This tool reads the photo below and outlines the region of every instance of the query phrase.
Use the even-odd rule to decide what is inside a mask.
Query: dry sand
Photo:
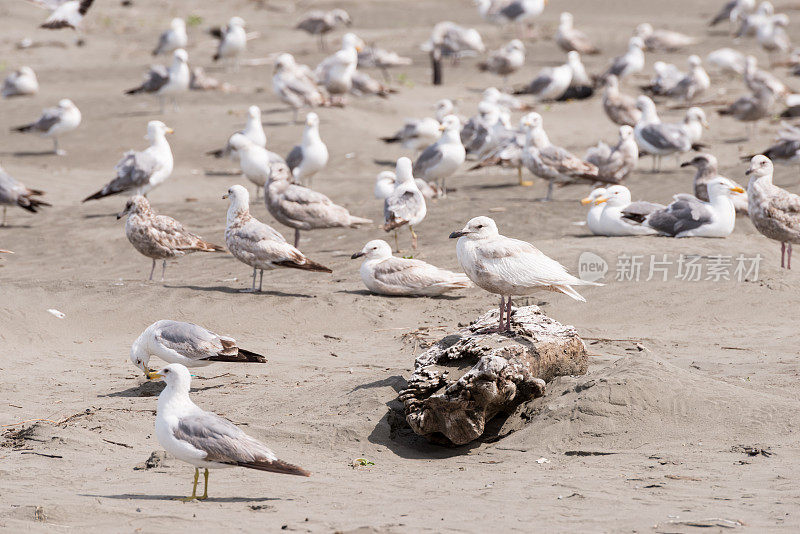
[[[586,212],[577,204],[587,187],[560,188],[553,203],[537,203],[545,187],[517,188],[514,174],[502,171],[463,173],[447,183],[458,190],[430,207],[416,256],[446,268],[456,268],[455,243],[446,237],[472,216],[492,212],[504,234],[532,241],[575,272],[581,251],[593,251],[612,263],[606,287],[585,290],[586,305],[558,295],[544,295],[546,313],[577,328],[593,353],[588,376],[555,380],[544,397],[526,408],[531,423],[499,442],[449,450],[390,432],[387,413],[412,366],[414,354],[401,335],[426,326],[434,338],[496,305],[495,297],[475,289],[444,299],[387,298],[366,294],[350,254],[384,233],[376,228],[305,232],[300,248],[335,270],[333,275],[288,271],[265,273],[265,294],[238,294],[249,282],[250,269],[230,257],[194,254],[168,266],[166,283],[146,283],[151,262],[133,250],[113,214],[122,209],[123,197],[82,204],[78,201],[106,182],[123,150],[144,147],[145,121],[157,117],[154,99],[123,97],[122,91],[139,83],[158,35],[172,16],[199,15],[203,25],[190,29],[190,63],[211,69],[212,44],[200,30],[238,13],[263,37],[249,42],[248,58],[286,50],[312,65],[322,58],[312,38],[289,29],[298,16],[287,1],[268,2],[278,10],[258,9],[255,3],[134,0],[132,9],[111,0],[96,2],[86,21],[86,47],[74,48],[72,33],[35,30],[45,13],[19,1],[0,4],[4,66],[32,65],[43,87],[38,97],[0,102],[2,165],[30,187],[45,189],[54,207],[34,216],[12,208],[9,228],[0,229],[0,245],[17,253],[0,259],[1,425],[47,418],[15,442],[6,433],[0,453],[0,528],[10,532],[125,532],[259,530],[394,532],[654,532],[728,531],[730,525],[747,532],[796,531],[800,528],[797,361],[797,271],[779,270],[778,247],[741,218],[732,237],[722,240],[589,237],[579,222]],[[474,59],[446,69],[444,87],[431,88],[426,57],[418,49],[434,23],[449,18],[479,28],[492,49],[512,35],[484,23],[468,0],[434,2],[319,2],[349,9],[359,36],[415,58],[415,66],[394,72],[406,82],[391,99],[353,98],[348,108],[319,110],[332,161],[314,186],[358,215],[380,219],[381,205],[371,197],[375,174],[403,153],[376,140],[400,127],[403,117],[429,116],[433,103],[444,95],[458,99],[461,112],[471,116],[482,89],[500,81],[477,71]],[[154,469],[136,470],[158,446],[153,429],[158,384],[148,383],[128,361],[129,345],[146,326],[160,318],[187,320],[236,337],[244,347],[267,354],[267,366],[218,365],[197,371],[192,395],[197,404],[226,416],[272,446],[279,456],[314,472],[309,480],[238,469],[211,472],[209,501],[183,504],[170,498],[189,494],[192,469],[172,458]],[[159,117],[175,129],[173,178],[149,196],[156,210],[173,216],[211,241],[222,242],[227,203],[220,196],[243,178],[206,176],[203,171],[231,169],[235,164],[203,157],[243,123],[248,104],[262,106],[270,149],[285,154],[302,133],[271,91],[271,67],[246,67],[229,78],[240,93],[194,93],[181,100],[182,111]],[[645,20],[700,36],[699,54],[730,44],[724,33],[708,33],[704,23],[721,2],[555,1],[541,19],[540,32],[552,35],[561,8],[575,12],[576,24],[595,38],[605,54],[585,59],[588,70],[598,72],[622,49],[634,25]],[[620,254],[763,255],[758,282],[614,282],[614,259]],[[553,141],[581,153],[598,139],[615,140],[617,132],[594,100],[539,107]],[[83,111],[84,125],[62,142],[68,157],[14,154],[49,149],[49,141],[8,133],[63,97],[72,98]],[[707,137],[727,176],[745,183],[739,155],[767,146],[778,127],[774,122],[752,141],[737,141],[744,129],[708,109],[712,125]],[[628,181],[635,198],[666,202],[674,192],[690,192],[692,173],[667,160],[662,175],[639,172]],[[537,69],[563,60],[552,40],[529,44],[527,66],[512,81],[527,82]],[[67,43],[69,47],[16,50],[14,44],[24,36]],[[796,168],[778,167],[776,182],[797,192]],[[734,97],[743,92],[742,82],[713,77]],[[647,60],[666,59],[685,66],[685,54],[652,54]],[[291,236],[256,202],[254,214]],[[769,448],[773,456],[748,456],[739,446]],[[350,467],[356,457],[375,462],[368,469]],[[66,313],[64,320],[48,314],[49,307]]]

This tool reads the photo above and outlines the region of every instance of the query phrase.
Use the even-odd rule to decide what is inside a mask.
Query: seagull
[[[744,189],[724,177],[718,176],[709,182],[707,188],[709,202],[702,201],[692,195],[680,194],[674,196],[674,201],[665,208],[653,212],[645,218],[644,225],[657,230],[660,234],[678,238],[689,237],[726,237],[732,233],[734,229],[736,216],[733,199],[733,195],[744,193]]]
[[[524,180],[522,170],[524,168],[523,161],[523,150],[525,149],[526,139],[524,122],[527,117],[523,117],[520,121],[520,126],[519,130],[515,132],[511,131],[507,137],[499,143],[495,149],[489,152],[484,156],[472,167],[468,170],[475,170],[492,166],[509,167],[517,169],[519,185],[524,186],[532,186],[533,182]]]
[[[301,144],[294,146],[287,156],[286,162],[296,182],[311,186],[313,177],[327,165],[329,156],[326,144],[321,139],[319,131],[319,116],[315,113],[311,112],[306,115],[306,123],[302,138]]]
[[[550,100],[556,100],[563,96],[572,82],[573,72],[572,67],[569,62],[556,67],[544,67],[531,82],[520,91],[521,94],[533,94],[539,101]]]
[[[367,68],[374,67],[380,69],[385,80],[390,79],[387,69],[395,67],[412,65],[413,61],[410,57],[401,56],[396,52],[372,46],[368,46],[358,54],[357,68]]]
[[[249,213],[249,193],[242,185],[233,185],[223,199],[230,198],[225,235],[227,247],[233,256],[241,262],[253,267],[253,280],[251,289],[244,292],[255,292],[256,271],[261,271],[258,292],[261,292],[263,280],[263,271],[283,267],[310,271],[331,273],[330,269],[309,259],[296,248],[288,244],[281,234],[268,225],[257,220]]]
[[[349,92],[357,96],[373,95],[388,99],[388,95],[396,93],[398,91],[382,83],[365,72],[356,70],[351,77],[352,84]]]
[[[151,54],[154,56],[171,53],[178,49],[186,49],[188,41],[185,21],[181,18],[172,18],[169,29],[160,34],[158,44]]]
[[[498,22],[523,24],[541,15],[548,0],[511,0],[503,3],[495,8],[496,12],[495,18]]]
[[[584,158],[586,162],[595,165],[598,169],[598,177],[608,183],[620,183],[635,169],[638,162],[639,152],[632,127],[624,125],[619,128],[619,139],[617,144],[612,147],[601,141],[597,146],[589,149]]]
[[[760,153],[769,158],[772,162],[783,163],[795,163],[800,162],[800,127],[794,126],[786,122],[781,122],[781,129],[776,140],[777,142]],[[752,154],[741,158],[746,161],[752,159],[756,154]]]
[[[317,82],[330,94],[332,99],[336,98],[339,104],[344,104],[344,95],[351,91],[353,82],[352,78],[356,71],[358,58],[358,52],[362,50],[364,43],[359,37],[352,33],[343,35],[341,49],[334,54],[324,59],[317,67],[314,72]]]
[[[15,179],[0,166],[0,203],[3,207],[3,217],[0,226],[4,227],[7,225],[6,214],[8,205],[16,205],[24,209],[33,213],[37,213],[41,206],[50,206],[52,205],[34,197],[46,194],[40,190],[31,189]]]
[[[750,166],[746,173],[751,178],[747,188],[749,217],[758,231],[767,238],[781,242],[781,268],[791,269],[792,244],[800,243],[800,196],[787,191],[773,184],[773,165],[769,158],[763,155],[756,155],[751,159]]]
[[[158,97],[160,105],[160,113],[164,114],[164,101],[167,96],[172,97],[173,109],[177,111],[177,101],[176,96],[189,90],[191,75],[188,65],[188,55],[184,49],[178,49],[173,52],[173,60],[170,66],[156,65],[151,67],[145,77],[145,81],[139,86],[125,91],[126,96],[144,93],[154,94]]]
[[[308,471],[278,459],[266,445],[251,437],[231,422],[211,412],[204,411],[192,402],[189,396],[191,376],[187,368],[181,364],[173,363],[156,372],[147,373],[149,379],[164,379],[166,386],[159,396],[155,432],[158,441],[171,456],[195,466],[193,492],[183,501],[203,500],[208,497],[208,469],[233,467],[238,466],[263,471],[302,476],[311,476]],[[198,497],[196,493],[200,467],[204,469],[204,494]]]
[[[586,225],[593,234],[598,235],[600,231],[599,223],[600,217],[605,207],[603,203],[594,202],[606,195],[606,187],[599,187],[592,190],[588,196],[580,200],[581,205],[588,205],[589,209],[587,213]]]
[[[677,32],[661,29],[656,30],[648,23],[642,23],[637,26],[635,36],[640,38],[644,44],[644,48],[649,51],[660,51],[673,52],[696,43],[696,38]]]
[[[478,67],[481,71],[487,71],[503,77],[503,84],[507,83],[508,76],[521,68],[525,62],[525,47],[521,40],[515,38],[503,47],[491,53],[486,61],[479,64]]]
[[[10,73],[4,80],[2,88],[2,98],[8,98],[18,96],[26,96],[38,94],[39,89],[39,85],[37,77],[33,69],[27,66],[21,66],[20,68]]]
[[[664,206],[646,202],[632,203],[630,190],[622,185],[614,185],[607,188],[604,193],[594,200],[595,205],[604,205],[594,228],[590,227],[594,234],[605,236],[620,236],[651,235],[657,233],[655,229],[640,224],[626,217],[626,212],[646,215],[657,209],[664,208]]]
[[[350,259],[366,257],[359,270],[363,282],[372,293],[395,296],[438,296],[453,290],[472,287],[472,282],[462,273],[457,273],[439,268],[420,260],[393,257],[390,245],[382,240],[372,240],[365,244],[361,251],[353,254]]]
[[[625,125],[633,127],[640,119],[642,114],[636,105],[636,98],[619,92],[619,82],[617,77],[613,74],[606,77],[605,82],[605,89],[602,101],[604,110],[609,118],[617,125]]]
[[[340,25],[350,26],[352,22],[348,13],[342,9],[334,9],[326,12],[319,10],[315,10],[307,13],[299,20],[295,28],[306,32],[312,35],[318,36],[318,46],[321,51],[326,50],[325,34],[330,32]]]
[[[437,141],[441,135],[440,122],[433,118],[428,117],[421,119],[406,119],[403,128],[399,130],[391,136],[379,138],[386,143],[400,143],[403,147],[416,153]]]
[[[40,28],[51,29],[72,28],[78,30],[83,18],[95,0],[27,0],[30,2],[42,8],[49,9],[52,13],[44,23],[40,25]]]
[[[601,79],[605,79],[610,75],[615,75],[620,81],[633,74],[641,72],[644,66],[645,59],[643,50],[644,48],[644,43],[640,37],[632,37],[629,41],[626,53],[613,59],[611,65],[601,77]]]
[[[147,366],[151,357],[156,356],[169,363],[175,363],[191,368],[208,366],[215,362],[258,363],[267,363],[266,358],[260,354],[239,348],[235,339],[227,336],[221,336],[193,323],[170,320],[159,320],[147,327],[132,344],[130,352],[130,361],[147,375],[154,371]]]
[[[397,160],[396,166],[394,190],[384,199],[384,222],[383,229],[387,232],[394,230],[395,248],[399,253],[399,247],[397,235],[397,228],[408,225],[412,238],[412,249],[417,250],[417,235],[412,228],[421,222],[427,214],[427,209],[425,197],[419,189],[413,176],[411,161],[407,158],[402,157]]]
[[[226,26],[219,28],[212,28],[209,32],[212,36],[219,40],[216,51],[213,57],[213,61],[223,60],[227,63],[233,62],[233,70],[238,71],[239,67],[239,58],[246,49],[247,38],[245,28],[245,22],[241,17],[235,16],[230,18]]]
[[[726,20],[729,20],[733,26],[733,24],[740,21],[743,17],[755,10],[755,0],[728,0],[723,6],[713,19],[709,22],[709,26],[714,26]]]
[[[44,109],[37,121],[23,126],[12,128],[13,131],[25,133],[35,133],[43,137],[49,137],[53,139],[53,153],[60,156],[66,155],[66,151],[59,149],[58,140],[60,136],[73,131],[80,125],[82,116],[80,111],[70,99],[61,99],[56,107]]]
[[[692,150],[699,150],[705,147],[701,142],[703,130],[710,128],[706,115],[702,108],[694,106],[688,109],[682,122],[683,127],[687,134],[692,144]]]
[[[384,200],[394,192],[396,181],[396,173],[393,171],[381,171],[376,177],[376,181],[373,191],[375,199]],[[420,191],[426,199],[437,198],[441,193],[432,185],[419,178],[415,178],[414,181]]]
[[[745,55],[738,51],[727,47],[715,50],[709,53],[706,57],[706,62],[717,67],[724,72],[732,74],[744,74],[746,62]]]
[[[240,134],[244,136],[254,144],[263,148],[266,147],[266,137],[261,119],[261,109],[256,105],[252,105],[248,108],[247,119],[244,129],[238,131],[233,134],[223,149],[215,150],[207,152],[206,155],[212,155],[217,158],[228,157],[234,157],[236,155],[231,145],[231,140],[233,135]]]
[[[598,181],[598,168],[594,165],[584,161],[563,148],[552,144],[543,127],[542,116],[534,111],[522,117],[522,123],[526,136],[526,143],[522,155],[522,164],[534,175],[548,180],[548,189],[544,201],[552,200],[552,190],[556,181],[569,182],[575,179]]]
[[[173,134],[173,130],[160,121],[148,121],[146,139],[150,140],[150,146],[140,153],[132,150],[126,152],[115,167],[116,175],[114,179],[97,192],[85,198],[83,202],[121,193],[128,192],[133,195],[145,195],[170,177],[173,169],[173,155],[164,134]]]
[[[273,77],[273,89],[282,101],[293,108],[293,121],[297,123],[298,110],[304,107],[316,107],[322,105],[326,100],[317,86],[313,74],[305,65],[299,66],[292,55],[287,53],[282,53],[276,59]]]
[[[771,91],[776,97],[790,93],[789,88],[775,76],[768,72],[757,68],[757,61],[755,57],[751,55],[746,58],[744,77],[745,83],[751,91],[755,92],[761,87],[765,87]]]
[[[286,162],[281,156],[254,143],[244,134],[235,133],[228,142],[232,153],[236,155],[242,172],[250,181],[256,185],[256,198],[258,198],[261,189],[265,188],[268,181],[274,176],[283,172],[289,176],[289,170]]]
[[[456,64],[461,57],[485,52],[485,46],[481,37],[477,30],[460,26],[450,21],[444,21],[436,24],[433,29],[429,40],[422,45],[421,49],[430,54],[433,76],[433,85],[440,85],[442,81],[442,72],[441,59],[449,56]]]
[[[666,63],[662,61],[656,61],[653,65],[654,75],[649,85],[640,88],[655,95],[664,95],[669,91],[676,87],[680,81],[684,78],[684,73],[675,65],[670,63]]]
[[[479,115],[470,119],[461,131],[460,136],[461,141],[467,153],[476,155],[480,159],[499,145],[505,142],[512,134],[502,120],[502,112],[498,105],[483,101],[478,106]]]
[[[570,83],[566,91],[557,99],[558,101],[579,100],[589,98],[594,95],[594,83],[588,75],[577,51],[570,51],[567,55],[567,62],[572,72]]]
[[[555,36],[555,41],[565,52],[576,51],[582,54],[591,55],[600,53],[600,50],[593,44],[585,33],[575,28],[573,24],[573,15],[567,11],[560,14],[560,21],[557,32]]]
[[[486,102],[494,104],[509,111],[529,111],[532,109],[530,105],[524,102],[520,99],[510,94],[501,91],[494,87],[488,87],[482,94],[482,102]],[[451,110],[448,114],[453,111]]]
[[[753,94],[741,97],[727,107],[722,109],[717,110],[718,114],[724,116],[731,116],[740,121],[748,123],[747,134],[748,139],[757,134],[757,122],[762,119],[770,116],[770,111],[774,101],[774,94],[765,87],[759,87],[757,91]]]
[[[708,189],[708,185],[711,181],[720,176],[718,170],[718,161],[712,154],[702,153],[695,156],[692,160],[682,163],[681,167],[693,166],[697,169],[693,182],[694,194],[699,200],[709,202]],[[748,211],[748,201],[746,193],[733,196],[732,198],[736,212],[747,215]],[[738,186],[734,181],[733,183]]]
[[[461,123],[456,115],[448,115],[443,119],[441,127],[442,135],[436,142],[425,149],[413,164],[413,174],[429,182],[435,182],[443,197],[446,197],[446,178],[456,173],[464,162],[466,157],[466,152],[460,138]]]
[[[578,301],[586,301],[572,286],[576,285],[581,286],[587,285],[598,286],[603,284],[584,281],[569,274],[561,264],[545,255],[530,243],[503,236],[499,234],[495,221],[488,217],[480,216],[470,220],[462,230],[451,233],[450,238],[458,238],[457,249],[458,260],[469,279],[479,287],[487,291],[501,296],[499,325],[497,331],[511,331],[511,297],[528,295],[543,290],[561,292]],[[503,320],[504,310],[508,319],[504,327]]]
[[[769,18],[766,23],[758,27],[756,31],[756,36],[759,43],[764,50],[771,54],[776,53],[787,53],[790,49],[791,43],[785,29],[789,24],[789,19],[787,15],[783,14],[779,14]]]
[[[692,148],[692,139],[683,124],[662,123],[657,114],[654,102],[648,97],[640,95],[637,100],[637,107],[643,114],[634,129],[634,135],[641,151],[645,151],[654,156],[653,167],[653,173],[660,169],[660,158],[665,155],[687,152]]]
[[[194,252],[226,252],[223,247],[204,241],[201,237],[186,230],[182,224],[171,217],[163,215],[158,215],[152,210],[148,201],[144,196],[136,195],[128,200],[123,211],[117,215],[117,220],[127,215],[125,230],[126,236],[135,249],[143,255],[152,259],[152,266],[149,280],[152,281],[157,259],[162,261],[162,272],[161,281],[164,280],[167,259],[173,259]]]
[[[435,111],[435,117],[437,121],[441,124],[446,116],[451,114],[455,114],[455,107],[451,99],[444,99],[438,100],[434,107]]]
[[[702,65],[702,61],[698,55],[692,55],[688,57],[689,71],[675,85],[664,92],[666,96],[678,99],[682,101],[690,101],[707,90],[710,86],[710,79]]]
[[[372,223],[372,220],[351,215],[347,209],[334,203],[325,195],[308,188],[291,182],[289,173],[273,173],[266,184],[265,203],[270,214],[279,222],[295,230],[294,241],[294,247],[298,247],[300,238],[300,230],[307,230],[331,228],[356,228],[363,225]]]

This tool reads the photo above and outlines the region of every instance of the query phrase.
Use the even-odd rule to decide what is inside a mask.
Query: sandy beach
[[[547,183],[521,188],[512,170],[463,171],[447,181],[453,192],[429,204],[414,256],[446,269],[459,270],[454,241],[447,236],[477,214],[493,216],[503,234],[530,242],[577,274],[581,253],[592,252],[608,264],[603,287],[581,288],[587,304],[550,292],[514,302],[539,304],[550,317],[576,327],[590,354],[589,373],[550,382],[545,396],[524,407],[531,421],[500,441],[453,448],[433,445],[394,424],[397,397],[421,349],[414,339],[432,342],[497,305],[497,297],[474,287],[442,298],[393,298],[368,294],[350,257],[368,241],[392,237],[378,228],[383,204],[372,196],[375,175],[407,153],[378,139],[396,131],[406,117],[429,117],[438,98],[453,98],[461,115],[472,116],[484,88],[502,81],[475,68],[480,57],[445,65],[445,85],[432,87],[427,55],[419,49],[435,23],[447,19],[479,30],[491,51],[515,36],[513,29],[489,25],[468,0],[416,1],[325,1],[295,6],[293,2],[134,0],[132,8],[111,0],[96,3],[84,21],[86,46],[76,48],[74,32],[37,30],[46,13],[21,1],[0,4],[2,69],[33,66],[42,89],[36,97],[0,101],[0,165],[27,186],[44,190],[52,207],[36,214],[9,207],[8,227],[0,228],[0,248],[16,252],[0,256],[0,426],[0,529],[9,532],[107,532],[272,531],[388,533],[425,532],[796,532],[800,527],[800,401],[796,342],[799,271],[780,269],[780,245],[761,236],[747,218],[738,218],[734,234],[725,239],[590,236],[579,200],[591,190],[587,184],[558,188],[552,202],[539,202]],[[133,250],[116,215],[125,206],[124,196],[80,203],[112,178],[114,165],[128,148],[143,149],[146,123],[155,117],[173,128],[174,175],[148,196],[156,212],[171,215],[212,243],[223,244],[227,203],[221,197],[233,183],[255,189],[244,177],[214,174],[238,168],[235,162],[204,156],[244,124],[248,105],[261,106],[268,148],[284,156],[299,141],[303,128],[272,92],[272,62],[228,73],[210,60],[215,46],[205,30],[239,14],[260,37],[249,41],[246,58],[267,58],[286,50],[313,67],[324,57],[312,37],[291,27],[310,8],[343,7],[353,16],[353,31],[366,41],[414,58],[414,65],[391,71],[397,95],[351,98],[346,108],[317,108],[331,159],[313,186],[359,216],[377,221],[365,227],[304,232],[299,248],[334,274],[281,270],[264,273],[264,293],[246,294],[252,270],[229,255],[193,254],[168,264],[165,282],[147,282],[151,261]],[[148,381],[128,360],[131,343],[149,324],[164,318],[193,322],[236,338],[243,347],[265,354],[268,364],[243,366],[221,363],[194,371],[192,399],[267,443],[279,457],[312,471],[310,479],[239,469],[213,471],[207,502],[175,502],[191,491],[192,467],[169,456],[153,468],[144,468],[151,453],[163,451],[154,434],[156,398],[163,385]],[[536,24],[540,39],[527,42],[527,65],[510,79],[515,86],[528,82],[541,67],[563,63],[564,54],[552,40],[560,11],[568,11],[604,52],[584,59],[588,72],[599,73],[623,50],[635,26],[644,21],[699,37],[689,52],[647,54],[646,74],[624,82],[623,91],[636,95],[659,58],[685,67],[687,53],[701,55],[731,43],[727,32],[706,27],[721,3],[552,0]],[[160,114],[154,97],[122,95],[141,81],[159,34],[174,16],[198,18],[189,28],[189,62],[236,87],[234,92],[194,92],[180,99],[180,111]],[[581,155],[599,140],[616,141],[618,128],[603,114],[598,96],[588,100],[537,106],[552,141]],[[744,156],[770,146],[779,121],[762,121],[758,136],[744,141],[744,126],[705,107],[711,125],[703,140],[720,161],[720,173],[746,186]],[[50,140],[10,132],[62,98],[71,98],[84,113],[81,127],[60,141],[66,157],[49,156]],[[671,156],[654,175],[646,158],[626,182],[635,198],[667,203],[676,192],[692,192],[693,168],[681,169]],[[712,97],[728,103],[744,93],[742,81],[713,73]],[[776,166],[775,184],[800,193],[797,166]],[[252,213],[291,239],[293,232],[270,217],[262,201],[253,199]],[[713,257],[729,258],[728,280],[708,274]],[[20,50],[14,45],[25,37],[65,44]],[[701,273],[689,272],[681,257],[700,255]],[[658,109],[668,120],[681,120],[684,110]],[[626,265],[625,256],[641,262],[638,278]],[[773,71],[798,89],[800,82],[779,68]],[[327,40],[334,49],[344,31],[338,29]],[[650,273],[654,261],[667,270]]]

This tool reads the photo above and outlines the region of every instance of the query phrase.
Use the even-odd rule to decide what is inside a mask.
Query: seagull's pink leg
[[[512,305],[512,301],[510,296],[509,295],[507,302],[506,318],[507,326],[506,330],[511,332],[511,325]]]
[[[787,269],[791,270],[791,261],[792,249],[792,245],[790,241],[787,246],[788,250],[787,259]]]
[[[781,245],[781,268],[785,268],[785,255],[786,243],[782,242]]]

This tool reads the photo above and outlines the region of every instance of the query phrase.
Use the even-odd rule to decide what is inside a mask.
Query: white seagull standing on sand
[[[311,271],[331,273],[330,269],[309,259],[296,248],[288,244],[283,236],[271,227],[255,219],[249,212],[249,194],[245,188],[240,185],[233,185],[222,198],[226,199],[230,198],[225,235],[227,247],[232,255],[240,261],[253,267],[253,280],[251,289],[243,292],[255,292],[256,271],[260,271],[259,292],[262,288],[264,270],[270,270],[282,267]]]
[[[61,99],[56,107],[44,109],[37,121],[23,126],[12,128],[13,131],[25,133],[34,133],[44,137],[52,138],[53,142],[53,153],[64,156],[67,152],[59,149],[58,140],[59,137],[74,130],[80,125],[82,117],[80,111],[70,99]]]
[[[215,28],[210,31],[211,35],[219,39],[217,49],[213,59],[215,61],[223,60],[227,63],[233,62],[234,70],[238,70],[239,66],[239,58],[246,48],[247,38],[245,28],[245,21],[237,15],[229,19],[227,26],[220,28]]]
[[[399,252],[397,236],[397,228],[407,224],[412,236],[412,248],[417,249],[417,236],[412,227],[420,223],[425,218],[427,211],[425,197],[419,189],[413,176],[411,162],[408,158],[402,157],[396,162],[395,182],[393,191],[384,199],[384,222],[383,229],[387,232],[394,230],[396,248]]]
[[[0,203],[3,207],[3,216],[0,222],[0,226],[6,226],[6,213],[8,205],[15,205],[33,213],[37,213],[38,209],[42,206],[52,206],[48,203],[40,200],[34,197],[44,195],[44,191],[31,189],[15,179],[0,166]]]
[[[300,237],[300,230],[306,230],[333,228],[356,228],[363,225],[372,223],[372,220],[351,215],[345,207],[335,204],[325,195],[303,186],[290,182],[291,175],[287,172],[283,173],[275,172],[270,177],[266,185],[265,198],[266,207],[272,216],[280,223],[295,229],[294,246],[298,248]]]
[[[219,468],[240,467],[291,475],[311,476],[306,470],[278,459],[266,445],[251,437],[231,422],[211,412],[204,411],[192,402],[189,396],[191,376],[187,368],[174,362],[158,372],[147,373],[150,379],[164,379],[166,386],[159,396],[155,432],[158,441],[171,456],[195,466],[193,493],[185,501],[207,499],[209,469]],[[203,496],[196,496],[200,468],[204,468],[205,485]]]
[[[555,36],[555,41],[565,52],[574,51],[587,55],[597,54],[601,51],[593,44],[585,33],[575,28],[573,23],[574,19],[572,14],[568,12],[563,12],[560,16],[560,21],[557,32]]]
[[[227,336],[221,336],[193,323],[170,320],[159,320],[146,328],[132,344],[130,352],[130,361],[147,375],[153,371],[148,367],[151,356],[157,356],[168,363],[178,363],[190,368],[204,367],[216,362],[257,363],[266,363],[266,358],[260,354],[240,348],[235,339]]]
[[[360,251],[353,254],[350,259],[366,257],[359,270],[363,282],[370,291],[377,294],[403,296],[437,296],[453,290],[471,287],[473,283],[462,273],[457,273],[439,268],[420,260],[393,257],[390,245],[382,240],[371,240]]]
[[[150,204],[144,196],[136,195],[127,201],[124,210],[117,215],[117,220],[127,215],[125,230],[126,236],[135,249],[143,255],[152,259],[152,266],[149,278],[152,281],[157,260],[162,260],[162,272],[161,281],[164,280],[167,259],[177,258],[193,252],[226,252],[223,247],[207,242],[197,235],[186,230],[182,224],[171,217],[163,215],[158,215],[150,208]]]
[[[266,187],[266,183],[277,173],[284,169],[288,175],[288,168],[284,158],[254,143],[244,134],[235,133],[228,142],[232,152],[237,158],[242,172],[256,187],[256,198],[259,198],[260,191]]]
[[[181,18],[173,18],[170,24],[170,29],[166,30],[160,35],[158,43],[152,54],[154,56],[171,53],[180,48],[185,49],[188,43],[185,21]]]
[[[487,291],[501,296],[499,322],[497,331],[510,331],[512,309],[511,298],[515,296],[524,296],[543,290],[561,292],[581,302],[586,301],[572,286],[582,286],[587,285],[598,286],[603,284],[584,281],[569,274],[563,266],[540,251],[530,243],[503,236],[499,234],[495,221],[488,217],[480,216],[470,220],[462,230],[451,233],[449,238],[458,238],[457,249],[458,260],[467,275],[473,283]],[[502,322],[504,311],[507,315],[507,323]]]
[[[273,77],[273,89],[282,101],[292,107],[293,113],[293,122],[297,122],[299,109],[306,107],[316,107],[321,105],[326,101],[317,84],[313,74],[307,66],[297,64],[293,56],[287,53],[282,53],[276,58]]]
[[[150,141],[150,146],[140,153],[132,150],[126,152],[115,167],[116,177],[99,191],[87,197],[83,201],[93,200],[129,191],[133,195],[145,195],[170,177],[173,169],[173,156],[165,135],[174,132],[161,121],[148,121],[146,139]]]
[[[457,172],[466,159],[466,152],[460,138],[461,123],[456,115],[449,115],[444,118],[441,125],[442,135],[438,140],[423,151],[414,163],[413,168],[413,174],[429,182],[436,182],[442,196],[446,198],[446,178]]]
[[[42,8],[49,9],[52,13],[44,23],[40,25],[41,28],[50,29],[72,28],[78,30],[83,18],[95,0],[27,0],[30,2]]]
[[[321,62],[314,71],[318,84],[323,87],[332,97],[337,99],[340,104],[344,103],[344,96],[353,88],[353,76],[356,71],[358,60],[358,52],[362,50],[364,43],[359,37],[352,33],[343,35],[341,49]]]
[[[318,36],[318,46],[319,50],[326,50],[325,35],[334,30],[337,26],[342,25],[350,26],[352,22],[348,13],[342,9],[333,9],[328,11],[315,10],[307,13],[299,20],[295,28],[306,32],[312,35]]]
[[[615,58],[612,62],[610,66],[601,78],[604,79],[613,73],[620,81],[629,76],[641,72],[644,66],[645,60],[643,49],[644,49],[644,42],[638,37],[632,37],[629,41],[626,53]]]
[[[4,80],[2,88],[2,98],[8,98],[18,96],[24,96],[35,95],[39,90],[39,85],[37,77],[33,69],[27,66],[21,66],[20,68],[10,73]]]
[[[692,140],[684,124],[662,123],[658,116],[654,102],[648,97],[640,95],[637,100],[637,107],[643,114],[634,129],[634,134],[640,149],[654,156],[653,167],[653,172],[659,171],[661,156],[686,152],[692,149]]]
[[[329,157],[327,146],[321,139],[319,129],[319,116],[315,113],[311,112],[306,115],[306,124],[303,134],[301,144],[293,147],[286,158],[286,162],[296,182],[311,186],[313,177],[327,165]]]
[[[145,77],[145,81],[139,86],[125,91],[128,96],[143,93],[153,94],[158,97],[160,106],[160,113],[164,113],[164,103],[167,96],[171,97],[173,105],[173,110],[177,110],[177,95],[189,91],[191,75],[188,65],[188,53],[183,49],[178,49],[173,52],[173,61],[169,67],[158,65],[152,66]]]
[[[773,184],[773,165],[768,157],[761,155],[756,155],[751,160],[749,170],[745,173],[751,177],[747,188],[748,200],[748,209],[750,218],[757,230],[765,237],[781,242],[781,267],[791,269],[792,244],[800,244],[800,196],[785,190]]]
[[[253,105],[248,108],[247,119],[244,129],[238,131],[233,134],[224,148],[207,152],[207,155],[212,155],[217,158],[228,157],[235,157],[236,155],[231,145],[231,140],[233,135],[240,134],[244,136],[254,144],[263,148],[266,147],[266,137],[261,119],[261,111],[258,106]]]

